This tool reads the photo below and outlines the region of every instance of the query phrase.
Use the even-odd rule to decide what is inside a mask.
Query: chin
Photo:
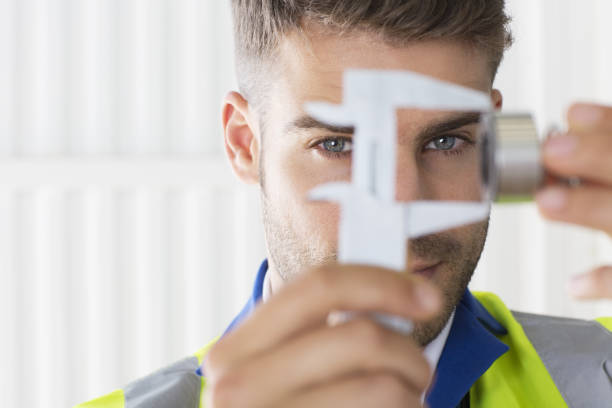
[[[468,262],[459,266],[458,270],[453,268],[450,263],[443,263],[429,272],[431,282],[442,291],[443,303],[441,312],[434,318],[426,322],[415,323],[415,326],[412,337],[415,342],[423,347],[433,340],[440,332],[444,328],[456,306],[460,301],[471,279],[475,266],[474,262]]]

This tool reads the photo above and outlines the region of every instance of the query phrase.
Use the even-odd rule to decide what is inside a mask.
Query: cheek
[[[484,221],[458,228],[454,230],[454,238],[461,242],[464,247],[477,247],[481,246],[486,237],[486,233],[488,228],[488,220]]]
[[[477,174],[472,176],[461,178],[463,180],[452,183],[442,183],[434,184],[433,187],[435,194],[434,198],[441,200],[456,201],[481,201],[483,198],[483,190],[481,181]]]
[[[470,165],[460,169],[456,169],[449,171],[438,170],[434,168],[424,168],[419,170],[419,185],[424,199],[455,201],[479,201],[483,199],[483,185],[482,180],[478,166],[474,165]]]
[[[333,203],[309,201],[307,197],[310,190],[319,185],[327,182],[350,178],[350,169],[332,168],[328,165],[316,165],[321,161],[316,158],[312,152],[266,151],[264,163],[266,191],[268,199],[298,236],[307,241],[316,240],[318,245],[335,247],[335,243],[337,239],[337,229],[339,217],[339,206]]]
[[[308,217],[305,223],[306,233],[311,234],[311,239],[314,238],[326,247],[337,248],[338,227],[340,212],[339,205],[331,203],[308,203],[305,216]]]

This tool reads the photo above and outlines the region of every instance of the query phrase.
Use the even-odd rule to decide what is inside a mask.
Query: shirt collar
[[[496,360],[508,350],[508,346],[495,337],[507,333],[505,328],[486,310],[467,289],[455,310],[448,337],[437,365],[436,374],[426,400],[431,408],[457,406],[472,386]],[[268,266],[267,258],[261,265],[257,274],[251,296],[247,303],[242,310],[230,324],[224,334],[230,331],[248,317],[258,302],[262,299],[264,282]]]
[[[474,384],[502,354],[510,348],[495,337],[507,333],[506,329],[474,298],[470,291],[466,290],[455,311],[455,317],[445,346],[437,366],[436,375],[426,400],[430,408],[445,407],[456,407]]]
[[[432,368],[437,367],[439,361],[450,332],[451,327],[454,320],[455,311],[453,311],[447,322],[436,338],[435,338],[424,348],[423,353]]]
[[[264,303],[268,301],[271,296],[272,293],[271,282],[270,274],[266,273],[263,284],[263,291],[261,301]]]

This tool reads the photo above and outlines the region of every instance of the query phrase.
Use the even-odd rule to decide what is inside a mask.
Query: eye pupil
[[[340,153],[344,150],[345,145],[345,141],[341,139],[331,139],[324,142],[323,145],[325,149],[325,150],[333,152]]]
[[[438,138],[434,140],[434,142],[436,149],[441,150],[449,150],[453,148],[455,146],[456,142],[456,138],[451,136],[444,136]]]

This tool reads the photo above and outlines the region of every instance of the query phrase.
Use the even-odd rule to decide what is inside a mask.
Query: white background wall
[[[233,178],[222,154],[218,109],[224,92],[234,86],[230,20],[227,2],[192,0],[0,0],[0,329],[0,393],[5,407],[65,407],[109,391],[195,350],[223,330],[248,297],[253,276],[264,254],[256,191],[240,186]],[[496,85],[505,92],[507,110],[533,110],[542,129],[552,122],[562,123],[563,111],[573,99],[612,103],[611,1],[515,0],[509,2],[517,42],[503,65]],[[564,286],[568,276],[612,259],[612,244],[597,232],[542,223],[532,205],[495,208],[488,243],[472,288],[496,291],[512,308],[580,317],[612,314],[610,302],[578,304],[565,297]]]

